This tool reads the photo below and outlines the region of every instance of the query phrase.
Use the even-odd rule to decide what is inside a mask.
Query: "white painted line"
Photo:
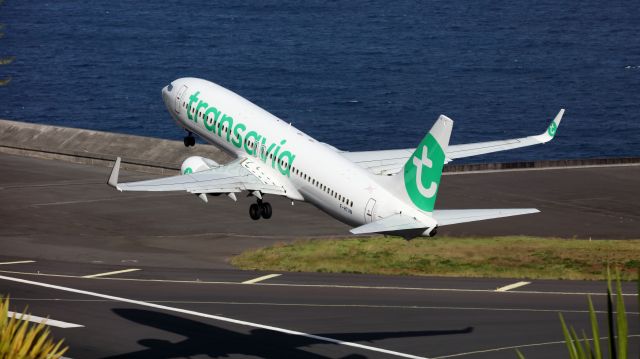
[[[497,289],[496,288],[496,292],[504,292],[520,287],[530,284],[532,282],[528,282],[523,281],[515,283],[505,286],[501,287]]]
[[[141,199],[157,197],[153,195],[140,195],[138,196],[113,196],[108,198],[90,199],[86,200],[66,201],[55,202],[45,203],[31,204],[30,207],[39,207],[48,206],[81,204],[90,203],[112,201],[118,201],[136,199]],[[181,193],[173,194],[166,193],[162,196],[171,197],[181,195]]]
[[[21,320],[25,320],[36,323],[41,323],[42,321],[46,321],[46,325],[62,328],[74,328],[85,327],[82,325],[65,322],[37,316],[31,315],[27,315],[23,316],[22,313],[16,313],[8,310],[8,315],[12,317],[15,313],[16,318]]]
[[[82,278],[95,278],[108,276],[118,274],[131,272],[140,270],[141,269],[132,268],[128,269],[127,269],[109,272],[101,273],[90,275],[82,276]]]
[[[484,353],[501,351],[506,350],[512,350],[521,348],[536,347],[548,345],[552,345],[565,344],[565,341],[552,341],[548,342],[545,342],[529,344],[518,345],[510,346],[488,349],[473,351],[441,356],[432,359],[440,359],[465,356],[476,354],[480,354]],[[640,337],[638,333],[637,335],[628,335],[629,338],[633,338]],[[601,337],[600,340],[605,340],[609,337]],[[594,341],[590,337],[587,341]],[[584,342],[584,339],[579,340]]]
[[[0,265],[20,264],[32,263],[36,262],[32,260],[24,260],[22,261],[18,261],[4,262],[0,262]]]
[[[276,277],[280,276],[282,274],[271,274],[267,275],[256,278],[242,282],[242,284],[253,284],[259,282]]]
[[[148,303],[181,304],[206,304],[259,306],[306,307],[352,308],[383,309],[429,310],[446,310],[459,311],[463,310],[472,311],[520,312],[567,313],[589,313],[589,310],[553,309],[519,308],[479,307],[432,306],[406,305],[382,305],[360,304],[327,304],[305,303],[288,303],[266,302],[237,302],[215,301],[199,301],[177,300],[147,300]],[[63,302],[110,302],[106,300],[92,299],[71,299],[49,298],[10,298],[14,302],[18,301]],[[605,314],[608,312],[600,309],[593,312],[599,314]],[[638,315],[640,312],[627,311],[627,315]]]
[[[414,287],[386,286],[349,285],[329,284],[306,284],[284,283],[257,283],[256,286],[306,287],[313,288],[355,289],[378,290],[393,290],[416,291],[439,292],[480,293],[504,293],[509,295],[524,294],[549,295],[590,295],[595,297],[600,296],[605,296],[608,294],[601,292],[565,292],[543,291],[533,291],[529,290],[500,292],[492,289],[480,289],[446,288]],[[128,281],[135,282],[164,283],[190,284],[231,285],[244,285],[240,282],[179,280],[163,279],[152,279],[107,277],[105,278],[98,277],[98,280]],[[80,276],[57,274],[27,272],[0,270],[0,273],[63,278],[85,278]],[[640,294],[634,293],[623,293],[623,297],[636,297]]]
[[[427,359],[427,358],[371,346],[310,334],[262,324],[239,320],[222,316],[214,315],[173,307],[120,297],[55,285],[0,275],[0,279],[27,284],[59,290],[96,297],[153,308],[221,321],[246,326],[274,331],[286,334],[304,337],[320,341],[362,349],[386,354],[399,357],[415,359]]]

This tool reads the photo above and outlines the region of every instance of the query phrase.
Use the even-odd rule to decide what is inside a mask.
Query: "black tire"
[[[256,220],[260,219],[261,212],[261,208],[256,204],[251,204],[249,210],[249,212],[251,219]]]
[[[266,202],[262,204],[261,208],[261,212],[262,216],[264,219],[268,219],[272,217],[272,208],[270,204],[271,203]]]
[[[196,142],[196,141],[195,137],[191,136],[189,138],[189,145],[191,146],[195,146]]]
[[[191,137],[184,137],[183,142],[185,146],[185,147],[189,147],[190,145],[190,143],[189,138]]]

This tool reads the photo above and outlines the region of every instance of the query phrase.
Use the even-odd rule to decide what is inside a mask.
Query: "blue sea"
[[[638,4],[630,1],[390,1],[121,1],[62,0],[54,1],[6,0],[0,7],[0,22],[6,25],[0,44],[0,56],[16,56],[14,63],[0,67],[0,77],[13,76],[10,85],[0,88],[0,118],[181,140],[184,135],[167,114],[161,99],[161,88],[176,78],[190,76],[208,79],[232,90],[315,137],[344,150],[390,149],[415,146],[441,113],[455,120],[452,144],[501,139],[541,133],[561,107],[568,109],[555,141],[547,145],[473,158],[481,162],[602,157],[640,156],[640,13]]]

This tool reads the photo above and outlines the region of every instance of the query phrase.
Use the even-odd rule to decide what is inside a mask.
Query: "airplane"
[[[352,234],[370,234],[377,233],[401,236],[407,239],[422,236],[434,236],[440,226],[540,212],[534,208],[483,209],[451,209],[435,210],[435,204],[444,164],[456,159],[546,143],[553,139],[564,113],[562,108],[543,134],[505,140],[453,145],[448,145],[454,121],[442,114],[416,148],[356,152],[342,151],[326,143],[317,140],[228,89],[206,80],[195,78],[181,78],[173,81],[162,89],[162,98],[173,119],[188,132],[184,140],[185,147],[195,146],[195,135],[231,154],[235,159],[224,165],[200,156],[191,156],[182,163],[180,175],[156,179],[125,183],[118,182],[121,157],[117,158],[107,183],[120,191],[183,191],[194,194],[206,203],[209,196],[226,195],[236,202],[236,193],[245,192],[257,200],[249,208],[250,219],[256,220],[272,218],[273,208],[264,196],[283,196],[291,200],[308,202],[338,220],[352,227]]]

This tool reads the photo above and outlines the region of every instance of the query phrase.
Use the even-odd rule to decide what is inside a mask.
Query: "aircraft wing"
[[[108,184],[120,191],[184,191],[195,194],[212,193],[234,193],[246,190],[279,195],[285,195],[284,189],[276,183],[268,183],[257,176],[244,166],[245,159],[241,158],[228,164],[199,172],[155,179],[125,183],[118,183],[119,169],[122,158],[118,157],[111,173]]]
[[[548,142],[553,139],[561,120],[565,110],[561,109],[549,126],[546,131],[541,134],[520,138],[504,140],[455,145],[449,145],[446,151],[445,164],[455,159],[480,155],[495,152],[509,150]],[[400,171],[415,149],[412,148],[408,149],[387,150],[375,151],[351,152],[341,152],[341,155],[364,168],[375,174],[384,175],[394,174]]]

